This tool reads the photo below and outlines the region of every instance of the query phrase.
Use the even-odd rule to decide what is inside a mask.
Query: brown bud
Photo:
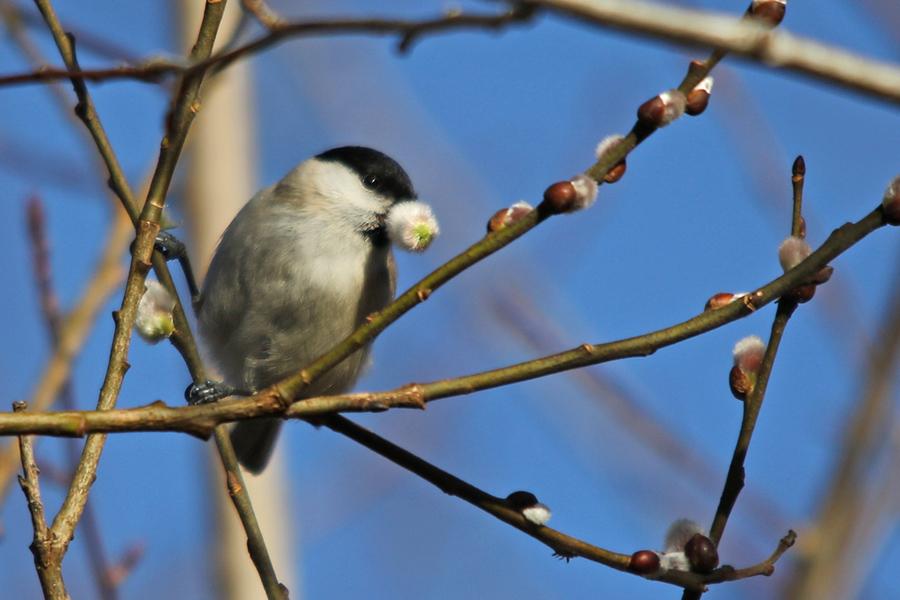
[[[730,303],[734,298],[734,294],[730,293],[717,293],[707,301],[704,310],[712,310],[724,307]]]
[[[487,225],[487,229],[488,233],[495,231],[503,227],[513,224],[529,213],[534,209],[525,202],[518,202],[508,208],[502,209],[494,214],[489,221]]]
[[[657,572],[660,567],[660,559],[656,552],[648,550],[642,550],[634,553],[631,557],[628,567],[628,571],[636,574],[645,575],[651,575]]]
[[[704,112],[709,102],[710,94],[707,90],[695,88],[686,95],[686,102],[685,113],[692,116],[696,116]]]
[[[804,217],[800,216],[799,219],[799,224],[797,238],[804,239],[806,235],[806,222]]]
[[[793,300],[799,304],[806,303],[813,299],[816,292],[816,286],[814,283],[810,283],[799,286],[788,292],[785,296],[788,299]]]
[[[765,0],[761,1],[754,1],[750,10],[751,15],[758,20],[772,27],[779,25],[784,18],[786,6],[783,0]]]
[[[603,181],[610,184],[614,183],[620,180],[624,175],[626,171],[626,165],[625,158],[611,168],[604,177]]]
[[[577,192],[573,184],[569,181],[562,181],[550,185],[545,191],[543,197],[544,203],[550,210],[553,215],[572,210],[577,197]]]
[[[684,550],[686,556],[691,565],[693,570],[699,573],[708,573],[714,570],[719,564],[719,559],[716,547],[709,538],[699,533],[692,536],[685,545]]]
[[[526,491],[517,491],[507,495],[507,500],[515,507],[519,509],[526,508],[538,504],[538,500],[534,494]]]
[[[729,380],[729,384],[731,391],[735,398],[742,401],[746,400],[748,394],[752,391],[753,385],[748,375],[737,366],[735,366],[730,370]]]
[[[886,224],[894,226],[900,226],[900,197],[897,197],[892,200],[883,204],[883,211],[885,222]]]
[[[644,103],[638,108],[637,115],[639,123],[652,128],[656,128],[661,125],[665,114],[665,104],[663,100],[660,96],[655,96]]]
[[[829,281],[833,274],[834,268],[830,266],[825,266],[816,273],[813,277],[810,283],[816,285],[820,285],[825,283]]]
[[[797,176],[801,175],[805,175],[806,169],[805,161],[802,155],[798,155],[793,164],[792,171],[792,175]]]

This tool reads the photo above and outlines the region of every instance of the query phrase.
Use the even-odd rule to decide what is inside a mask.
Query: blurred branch
[[[738,301],[714,310],[710,310],[679,324],[654,332],[622,340],[594,345],[586,344],[564,352],[483,373],[428,383],[413,383],[393,391],[308,398],[292,403],[275,386],[246,399],[205,405],[172,408],[159,401],[140,408],[109,411],[81,411],[20,415],[0,413],[0,435],[17,435],[23,433],[65,436],[80,436],[94,432],[151,431],[182,431],[204,439],[221,423],[248,418],[266,417],[307,418],[343,411],[382,411],[392,407],[422,407],[423,403],[536,378],[585,366],[631,357],[649,355],[659,349],[712,330],[739,319],[783,296],[810,278],[835,258],[884,224],[881,205],[857,223],[848,223],[833,232],[823,245],[793,269]],[[428,283],[445,267],[441,267],[409,290],[403,296],[427,296]],[[384,320],[394,314],[389,306],[358,331],[367,331],[368,327],[386,327]],[[507,227],[490,234],[487,238],[504,233]],[[514,229],[521,221],[507,228]]]
[[[878,338],[865,360],[866,370],[859,379],[863,386],[857,399],[849,405],[856,408],[849,420],[839,454],[835,462],[827,488],[823,493],[815,520],[810,525],[810,536],[815,542],[802,545],[797,568],[785,589],[784,597],[796,600],[822,599],[845,597],[842,585],[834,582],[849,580],[839,575],[856,567],[859,562],[873,560],[870,554],[851,554],[847,552],[858,535],[860,522],[866,520],[866,500],[873,495],[873,485],[869,484],[866,476],[878,462],[877,454],[890,440],[889,432],[895,421],[891,408],[900,352],[900,289],[896,284],[887,296],[892,301],[879,321]],[[883,476],[868,479],[880,485],[897,479],[897,472],[889,466]]]
[[[733,17],[642,0],[528,0],[530,4],[599,24],[679,43],[707,46],[730,52],[764,64],[769,67],[786,69],[895,103],[900,103],[900,67],[860,56],[834,47],[798,37],[784,31],[770,32],[756,23],[746,20],[736,24]]]
[[[118,196],[133,220],[137,217],[137,208],[126,179],[108,138],[97,115],[95,107],[86,87],[84,79],[75,75],[69,76],[78,100],[74,112],[83,122],[91,135],[98,150],[109,172],[109,184],[114,193]],[[34,0],[37,6],[47,23],[68,72],[75,73],[81,70],[76,58],[74,37],[64,31],[49,0]]]
[[[484,28],[497,29],[517,23],[533,20],[536,9],[548,10],[597,24],[687,45],[712,47],[724,52],[731,52],[774,68],[786,69],[895,103],[900,102],[900,67],[878,61],[784,32],[772,33],[758,23],[747,20],[737,23],[734,17],[639,0],[529,0],[515,3],[507,12],[487,15],[452,13],[441,17],[418,21],[383,19],[344,19],[308,20],[278,24],[274,16],[268,34],[241,47],[190,66],[155,60],[139,65],[97,70],[48,69],[30,73],[0,77],[0,86],[21,84],[73,77],[97,81],[122,78],[153,80],[168,74],[186,74],[194,70],[220,69],[237,60],[262,51],[287,39],[309,35],[344,34],[401,35],[400,51],[407,50],[419,36],[438,32]]]
[[[135,61],[139,58],[125,47],[117,44],[108,39],[101,38],[89,31],[76,28],[66,25],[65,30],[72,32],[79,40],[80,45],[93,54],[110,59],[124,61]],[[42,16],[31,8],[25,7],[10,0],[0,0],[0,10],[3,14],[3,18],[17,29],[23,30],[28,29],[43,32],[46,27],[46,23]]]
[[[50,245],[46,229],[46,219],[43,206],[38,197],[32,197],[27,204],[28,226],[33,256],[33,268],[41,302],[41,308],[53,347],[58,349],[63,319],[58,298],[53,282],[50,257]],[[119,596],[116,588],[111,582],[111,568],[106,558],[96,512],[92,503],[86,503],[82,520],[82,529],[95,582],[102,600],[114,600]],[[60,392],[60,402],[65,410],[76,410],[71,376],[63,382]],[[78,442],[71,438],[66,445],[67,462],[73,469],[77,468],[80,451]]]
[[[46,410],[59,395],[71,372],[72,367],[94,325],[99,312],[112,294],[120,285],[124,275],[121,261],[133,232],[130,222],[121,211],[116,211],[98,264],[77,303],[64,319],[60,329],[57,344],[44,366],[28,401],[29,408],[35,413]],[[8,491],[10,482],[19,462],[18,446],[11,444],[0,450],[0,506]]]
[[[375,19],[339,19],[309,20],[272,26],[267,34],[245,45],[199,62],[195,61],[186,65],[158,59],[152,59],[141,64],[103,69],[43,69],[29,73],[0,77],[0,86],[17,85],[69,78],[76,76],[84,80],[99,81],[118,79],[134,79],[151,82],[168,75],[179,75],[186,76],[196,71],[204,72],[213,67],[220,70],[240,59],[249,57],[289,39],[302,36],[352,34],[394,35],[400,37],[399,49],[406,52],[421,35],[456,30],[482,29],[497,30],[512,24],[531,20],[534,10],[524,4],[518,4],[509,10],[501,13],[480,15],[454,12],[436,18],[421,20]]]

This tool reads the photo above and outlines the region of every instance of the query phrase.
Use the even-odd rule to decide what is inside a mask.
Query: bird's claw
[[[167,231],[160,231],[156,237],[154,245],[155,249],[160,252],[167,261],[179,259],[186,255],[186,248],[184,243],[179,240],[173,235]]]
[[[211,380],[207,380],[199,383],[191,383],[186,389],[184,395],[186,400],[189,405],[199,405],[216,402],[224,398],[234,395],[238,390],[232,386],[228,385],[224,383]]]

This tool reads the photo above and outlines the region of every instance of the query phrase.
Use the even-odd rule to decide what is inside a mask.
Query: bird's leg
[[[191,297],[192,305],[196,307],[200,294],[189,259],[185,244],[170,233],[166,231],[160,231],[157,236],[155,242],[155,249],[160,252],[167,261],[178,260],[184,273]]]

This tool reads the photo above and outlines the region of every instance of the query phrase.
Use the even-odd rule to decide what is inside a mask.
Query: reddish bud
[[[717,293],[707,301],[704,310],[712,310],[724,307],[730,303],[735,297],[735,295],[731,293]]]
[[[572,210],[577,198],[577,192],[573,184],[569,181],[562,181],[550,185],[545,191],[543,197],[544,203],[550,210],[551,214],[558,214]]]
[[[623,160],[618,163],[611,168],[604,177],[604,182],[610,184],[614,183],[620,180],[624,175],[626,171],[626,162],[624,158]]]
[[[752,390],[753,386],[749,376],[737,366],[735,366],[730,370],[729,381],[730,389],[734,397],[739,400],[744,401]]]
[[[634,553],[631,557],[628,567],[628,571],[637,574],[646,576],[654,574],[660,569],[660,558],[657,553],[649,550],[642,550]]]
[[[816,286],[814,283],[810,283],[796,287],[785,295],[785,298],[792,300],[800,304],[808,302],[813,299],[816,292]]]
[[[685,111],[688,115],[695,116],[700,114],[706,109],[711,93],[713,82],[712,76],[708,76],[699,83],[687,94],[686,99]]]
[[[614,150],[619,143],[624,140],[624,136],[617,134],[611,134],[602,140],[598,145],[595,151],[595,154],[598,161],[602,160],[606,154]],[[614,183],[620,180],[625,173],[626,169],[625,159],[623,158],[610,169],[604,177],[604,183]]]
[[[637,112],[638,121],[643,125],[654,128],[662,127],[668,125],[684,113],[686,100],[684,94],[675,89],[671,89],[647,101],[640,106]]]
[[[704,535],[697,533],[690,538],[684,547],[684,551],[693,570],[700,573],[708,573],[714,570],[719,564],[719,559],[716,547],[709,538]]]
[[[811,283],[815,285],[820,285],[825,283],[829,281],[833,274],[834,268],[830,266],[825,266],[816,273],[812,278]]]
[[[637,112],[637,117],[639,122],[650,127],[655,128],[659,127],[663,117],[665,110],[663,102],[659,96],[655,96],[641,105]]]
[[[694,89],[686,95],[686,102],[685,113],[691,116],[696,116],[704,112],[708,104],[710,94],[704,90],[700,90]]]
[[[515,223],[533,210],[532,206],[524,201],[520,201],[508,208],[502,209],[492,216],[487,225],[487,230],[489,233],[501,228]]]

